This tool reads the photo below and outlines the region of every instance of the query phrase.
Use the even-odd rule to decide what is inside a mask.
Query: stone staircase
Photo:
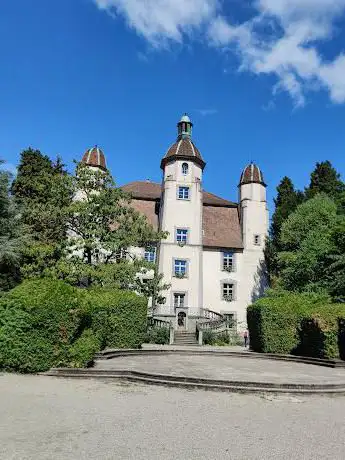
[[[183,332],[175,331],[174,338],[174,345],[180,345],[184,346],[193,345],[198,345],[198,344],[195,333],[193,332]]]

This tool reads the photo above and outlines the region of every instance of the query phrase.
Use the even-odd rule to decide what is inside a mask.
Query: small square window
[[[234,253],[232,252],[223,252],[223,269],[224,271],[233,272],[234,270]]]
[[[259,245],[261,244],[261,240],[260,235],[254,235],[254,245]]]
[[[155,262],[156,258],[156,247],[150,247],[145,249],[144,258],[147,262]]]
[[[175,276],[180,277],[185,277],[187,273],[187,260],[175,259],[174,264],[174,272]]]
[[[180,243],[187,243],[188,234],[188,230],[186,229],[176,229],[176,241]]]
[[[180,186],[178,190],[178,197],[179,199],[188,200],[189,198],[189,187],[184,186]]]
[[[230,283],[224,283],[222,287],[222,296],[223,300],[229,301],[233,301],[234,299],[234,285]]]

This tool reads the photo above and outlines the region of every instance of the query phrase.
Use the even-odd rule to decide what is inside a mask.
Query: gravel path
[[[214,379],[233,380],[278,383],[303,383],[307,384],[326,383],[345,383],[345,368],[330,368],[299,363],[249,358],[243,358],[218,355],[189,355],[169,354],[167,355],[150,355],[117,357],[112,359],[96,361],[95,368],[100,369],[135,370],[143,372],[178,376],[195,377]]]
[[[214,460],[219,459],[250,460],[315,460],[322,459],[343,460],[345,456],[344,433],[344,420],[345,398],[310,397],[306,398],[286,397],[265,397],[132,385],[123,385],[93,380],[56,379],[44,376],[24,376],[0,374],[1,413],[0,422],[0,460],[58,460],[91,459],[188,460]]]

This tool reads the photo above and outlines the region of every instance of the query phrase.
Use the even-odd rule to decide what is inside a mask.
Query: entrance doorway
[[[178,330],[186,330],[186,313],[184,311],[180,311],[177,316],[177,326]]]

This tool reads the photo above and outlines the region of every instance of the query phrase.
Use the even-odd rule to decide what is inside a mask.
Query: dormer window
[[[188,173],[189,168],[188,163],[184,163],[186,162],[182,163],[182,173],[185,177]]]

